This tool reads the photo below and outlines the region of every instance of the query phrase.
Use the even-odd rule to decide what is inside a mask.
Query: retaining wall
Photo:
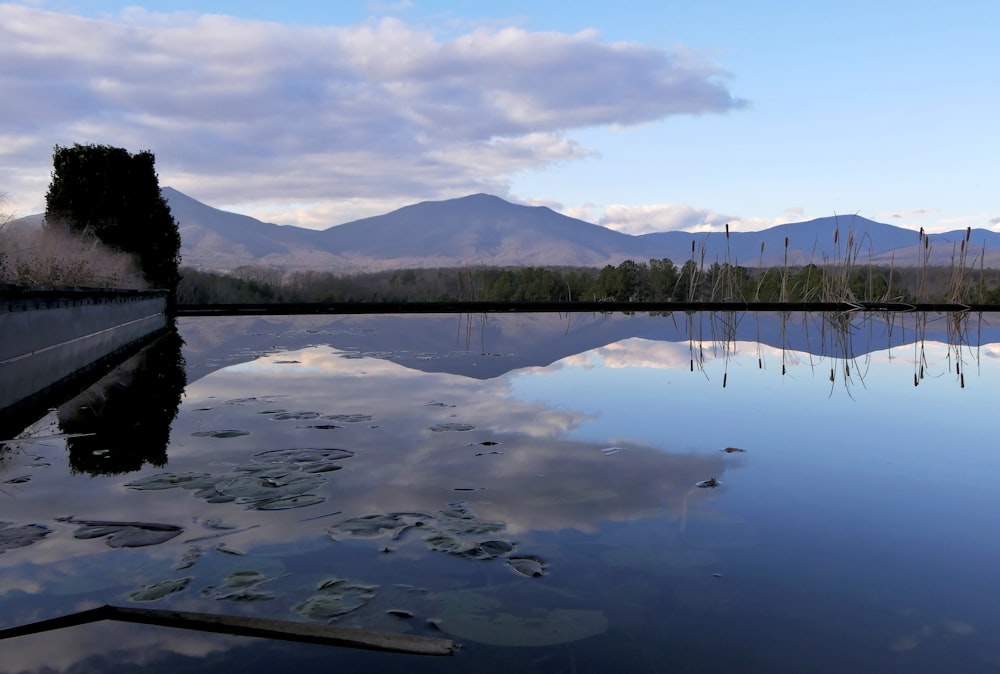
[[[0,415],[6,414],[72,379],[78,374],[143,342],[167,328],[167,295],[160,291],[44,290],[0,292]]]

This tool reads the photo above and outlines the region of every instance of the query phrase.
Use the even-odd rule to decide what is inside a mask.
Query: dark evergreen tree
[[[124,149],[109,146],[76,144],[72,147],[55,147],[53,157],[53,175],[46,198],[46,219],[51,222],[62,222],[79,232],[88,231],[108,246],[135,255],[145,277],[153,287],[170,289],[172,293],[179,282],[179,263],[180,237],[177,225],[161,193],[154,167],[155,159],[151,152],[143,151],[133,155]]]

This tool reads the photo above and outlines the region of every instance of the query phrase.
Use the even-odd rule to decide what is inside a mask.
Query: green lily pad
[[[139,590],[131,593],[128,596],[131,601],[140,602],[158,601],[171,594],[185,590],[189,585],[192,577],[185,577],[183,578],[166,580],[146,586]]]
[[[320,585],[320,591],[294,607],[295,612],[302,617],[315,620],[333,619],[356,610],[366,605],[374,599],[378,590],[378,585],[369,585],[339,580],[325,582]]]

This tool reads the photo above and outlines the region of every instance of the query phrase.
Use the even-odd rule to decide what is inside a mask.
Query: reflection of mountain
[[[385,315],[325,317],[273,317],[190,318],[181,320],[189,380],[196,380],[217,369],[276,351],[298,349],[313,345],[328,345],[341,350],[388,358],[408,367],[427,372],[446,372],[485,380],[522,367],[547,365],[567,357],[631,338],[668,342],[724,345],[733,342],[756,342],[775,348],[827,357],[858,358],[868,353],[924,341],[976,347],[1000,341],[1000,322],[989,316],[964,315],[956,322],[955,316],[918,314],[856,314],[838,317],[830,314],[781,314],[768,312],[735,314],[701,313],[662,316],[607,314]]]

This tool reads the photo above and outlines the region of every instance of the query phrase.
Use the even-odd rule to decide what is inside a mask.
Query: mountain
[[[484,266],[577,266],[600,267],[630,259],[638,261],[667,257],[679,265],[690,259],[707,264],[729,262],[746,266],[786,264],[786,236],[788,265],[843,261],[849,250],[859,264],[872,263],[911,267],[923,264],[923,245],[916,232],[853,215],[822,218],[777,226],[757,232],[690,233],[677,231],[629,235],[557,213],[549,208],[518,205],[484,193],[449,200],[420,202],[388,213],[341,224],[321,231],[262,222],[254,218],[213,208],[172,188],[161,189],[180,228],[183,265],[222,272],[244,265],[262,265],[294,270],[320,269],[346,273],[405,268]],[[984,266],[1000,267],[1000,234],[979,228],[971,233],[967,264],[972,267],[985,247]],[[929,236],[930,264],[950,265],[967,233],[961,230]]]

